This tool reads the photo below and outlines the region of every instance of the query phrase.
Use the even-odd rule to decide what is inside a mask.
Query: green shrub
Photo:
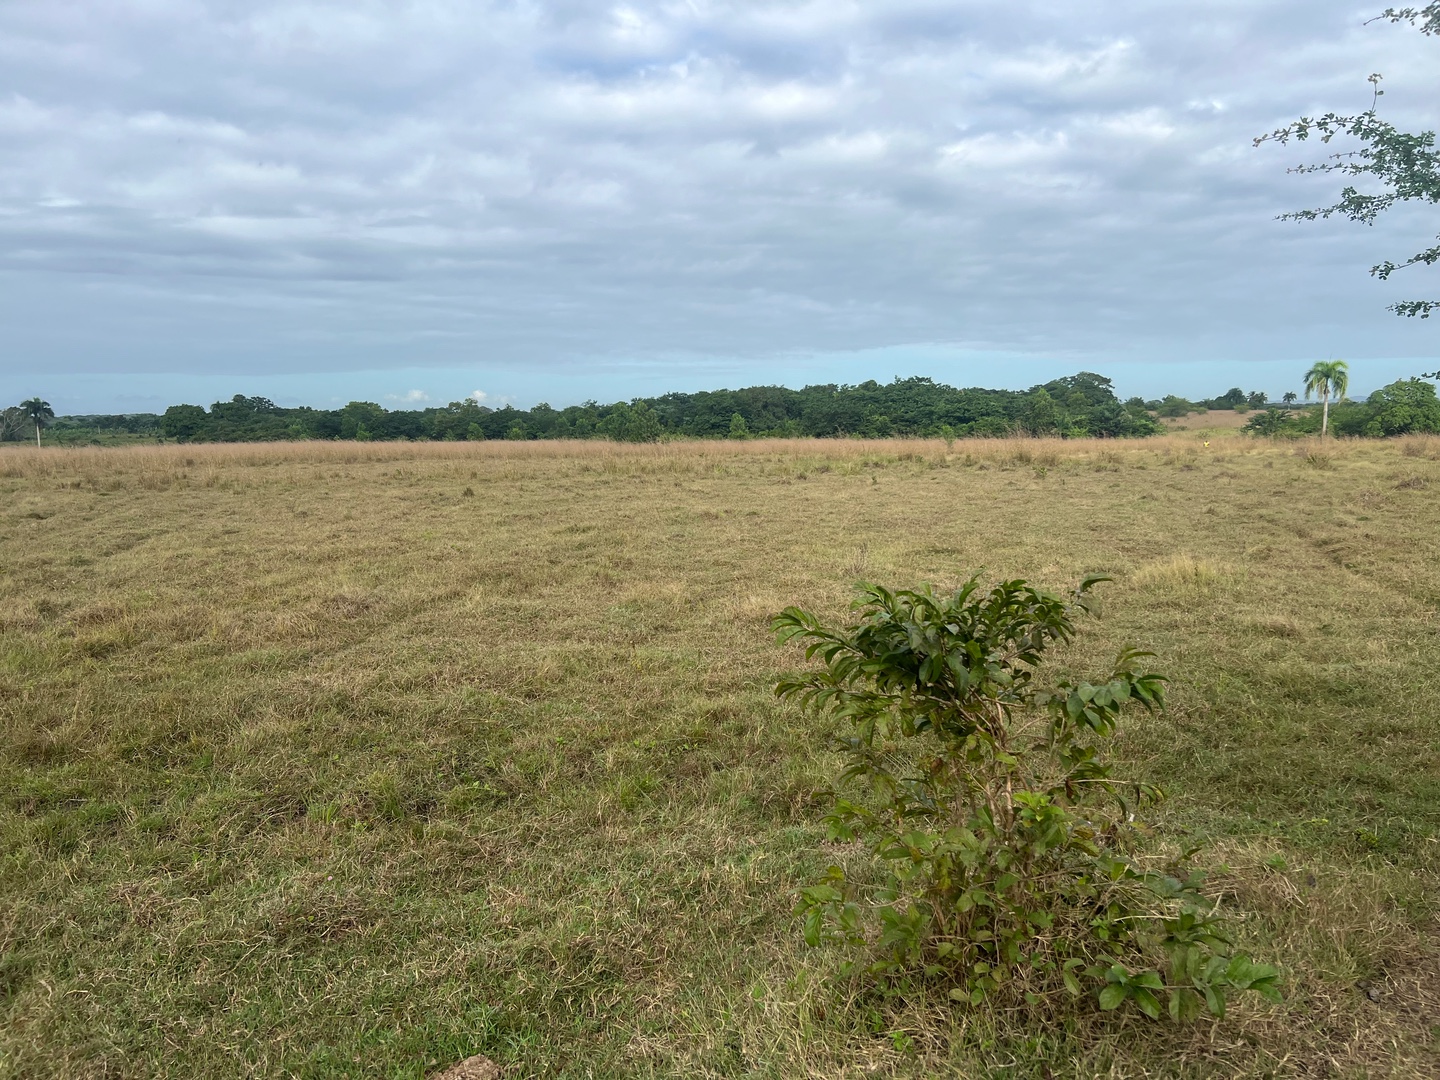
[[[1276,436],[1294,430],[1295,424],[1293,419],[1286,410],[1270,407],[1252,417],[1245,426],[1244,430],[1248,433],[1264,436]]]
[[[1156,414],[1161,417],[1178,418],[1186,417],[1192,412],[1201,411],[1200,407],[1189,401],[1174,395],[1168,395],[1156,404]]]
[[[1106,1011],[1128,1003],[1154,1018],[1165,1008],[1177,1019],[1223,1012],[1227,994],[1248,988],[1277,1000],[1276,971],[1232,952],[1226,930],[1198,889],[1203,879],[1173,861],[1163,871],[1139,867],[1135,808],[1162,797],[1157,787],[1117,779],[1099,753],[1127,702],[1155,711],[1163,706],[1163,677],[1137,667],[1148,652],[1124,651],[1105,683],[1062,682],[1041,690],[1033,679],[1047,646],[1074,637],[1073,618],[1100,577],[1086,578],[1068,601],[1015,580],[982,593],[977,576],[949,596],[863,584],[853,625],[834,628],[792,607],[772,621],[780,641],[801,641],[824,668],[779,682],[775,692],[847,722],[845,781],[865,781],[869,798],[835,797],[829,824],[833,840],[865,842],[875,859],[855,872],[832,865],[824,882],[802,889],[799,909],[808,943],[835,942],[868,952],[872,976],[943,980],[953,1000],[977,1004],[993,996],[1037,1006],[1066,993],[1081,997],[1088,982]]]
[[[648,443],[658,442],[665,431],[659,416],[644,402],[638,400],[632,404],[617,404],[597,426],[597,431],[603,436],[619,442]]]

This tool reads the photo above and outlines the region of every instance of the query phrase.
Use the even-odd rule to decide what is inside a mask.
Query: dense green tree
[[[190,441],[200,436],[206,426],[208,419],[205,408],[195,405],[183,404],[170,406],[161,418],[161,430],[163,435],[181,442]]]
[[[467,399],[449,402],[444,408],[435,410],[432,415],[430,437],[442,440],[462,440],[471,438],[471,429],[479,429],[483,434],[482,419],[491,410],[482,408],[474,399]]]
[[[890,438],[898,434],[896,424],[885,413],[871,412],[864,419],[857,434],[866,439]]]
[[[382,406],[371,402],[352,401],[340,410],[340,437],[346,439],[357,439],[367,442],[383,426],[386,413]]]
[[[978,419],[967,426],[966,434],[972,437],[983,438],[1000,438],[1015,434],[1011,424],[1002,418],[994,416],[986,416]]]
[[[570,406],[562,411],[556,429],[557,437],[572,438],[591,438],[597,435],[598,426],[602,418],[599,405],[595,401],[591,400],[577,406]]]
[[[1028,433],[1035,436],[1051,435],[1060,433],[1063,416],[1060,408],[1046,388],[1040,387],[1030,393],[1018,419],[1021,427]]]
[[[1062,377],[1044,385],[1044,389],[1058,400],[1073,408],[1094,407],[1116,402],[1112,380],[1092,372],[1082,371],[1073,376]]]
[[[544,439],[555,437],[560,423],[560,415],[547,402],[540,402],[529,411],[529,419],[525,422],[531,438]]]
[[[1440,403],[1434,385],[1420,379],[1412,378],[1392,383],[1374,392],[1367,401],[1371,416],[1364,429],[1364,433],[1371,436],[1391,436],[1415,433],[1440,433]]]
[[[598,427],[600,434],[619,442],[646,443],[657,442],[665,431],[655,412],[643,401],[638,400],[630,404],[617,404]]]

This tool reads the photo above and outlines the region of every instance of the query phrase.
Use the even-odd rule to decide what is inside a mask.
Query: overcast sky
[[[1367,277],[1370,264],[1416,251],[1440,229],[1435,208],[1403,207],[1377,225],[1275,222],[1277,212],[1328,201],[1340,186],[1333,178],[1286,176],[1318,148],[1251,147],[1253,137],[1305,112],[1364,109],[1369,72],[1384,72],[1386,117],[1419,128],[1440,124],[1440,40],[1365,19],[1382,7],[1321,0],[1201,0],[1074,2],[845,2],[362,0],[4,0],[0,15],[0,400],[40,394],[62,411],[133,411],[259,392],[284,403],[443,402],[474,393],[523,405],[774,382],[797,385],[922,373],[959,385],[1020,386],[1085,367],[1113,376],[1121,393],[1213,395],[1234,384],[1281,394],[1313,359],[1347,358],[1357,390],[1440,365],[1440,320],[1402,320],[1384,310],[1394,299],[1440,296],[1440,269],[1411,268],[1384,285]]]

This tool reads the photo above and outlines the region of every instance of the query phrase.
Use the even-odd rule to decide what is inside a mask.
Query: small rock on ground
[[[502,1071],[499,1065],[482,1055],[475,1055],[447,1068],[443,1071],[432,1075],[428,1080],[501,1080]]]

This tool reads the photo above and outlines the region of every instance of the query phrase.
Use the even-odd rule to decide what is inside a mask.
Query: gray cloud
[[[925,343],[1103,359],[1437,354],[1434,323],[1399,322],[1382,310],[1389,300],[1433,281],[1370,282],[1364,268],[1435,229],[1407,211],[1375,227],[1276,224],[1276,212],[1325,200],[1334,183],[1283,175],[1305,153],[1250,146],[1250,138],[1305,111],[1364,107],[1367,73],[1385,71],[1390,116],[1434,127],[1440,44],[1398,27],[1362,24],[1370,9],[1334,2],[1015,3],[857,2],[444,2],[242,3],[220,0],[17,1],[0,10],[0,275],[4,276],[2,366],[77,372],[280,372],[501,364],[563,373],[606,358],[751,357],[760,381],[770,356]]]

